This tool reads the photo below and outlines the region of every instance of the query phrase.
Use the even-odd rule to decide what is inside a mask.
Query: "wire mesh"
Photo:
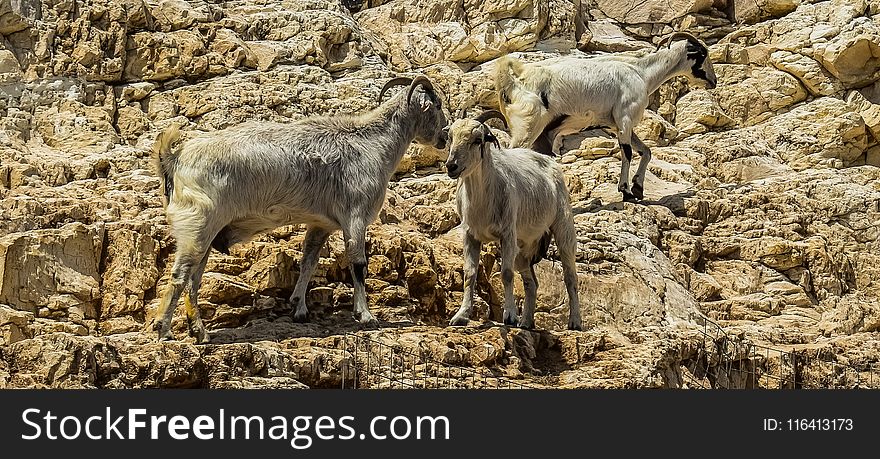
[[[398,343],[387,343],[368,336],[349,333],[344,336],[343,345],[348,357],[343,363],[342,374],[342,388],[355,389],[517,389],[535,388],[528,384],[495,374],[489,368],[469,368],[440,361],[423,352],[417,352],[405,348]]]
[[[880,366],[875,362],[858,365],[843,364],[837,361],[838,357],[826,349],[794,346],[790,351],[755,343],[744,337],[731,336],[718,324],[706,318],[700,318],[702,345],[695,357],[684,362],[681,369],[683,388],[719,389],[835,389],[880,388]]]
[[[699,318],[701,339],[697,351],[681,362],[679,387],[701,389],[835,389],[880,388],[880,365],[876,362],[869,362],[858,365],[843,363],[828,346],[794,346],[788,350],[754,342],[743,336],[735,336],[728,333],[718,324],[706,318]],[[343,360],[341,384],[344,389],[384,388],[399,389],[520,389],[543,387],[503,376],[485,367],[465,367],[438,360],[422,349],[417,351],[392,341],[383,341],[366,335],[346,333],[342,342],[347,358]]]

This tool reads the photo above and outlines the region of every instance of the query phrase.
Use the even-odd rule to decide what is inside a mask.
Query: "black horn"
[[[410,84],[413,80],[412,78],[404,77],[397,77],[388,81],[383,87],[380,92],[378,100],[381,105],[385,93],[389,89],[396,86],[405,86]]]
[[[421,75],[413,79],[410,85],[409,90],[407,94],[407,101],[410,101],[413,93],[416,87],[420,86],[424,86],[426,90],[434,90],[433,85],[427,77]]]
[[[480,123],[484,123],[491,119],[496,118],[501,120],[503,124],[505,129],[507,129],[508,125],[505,117],[500,111],[496,110],[486,110],[474,119]]]

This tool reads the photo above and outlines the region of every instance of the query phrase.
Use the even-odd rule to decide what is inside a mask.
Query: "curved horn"
[[[410,84],[409,90],[407,94],[407,101],[409,101],[416,87],[420,85],[424,86],[426,90],[434,90],[433,85],[429,79],[423,75],[419,75],[415,79],[414,78]]]
[[[484,123],[491,119],[496,118],[501,120],[503,124],[505,129],[507,129],[508,125],[505,117],[500,111],[496,110],[486,110],[474,119],[480,123]]]
[[[388,81],[383,87],[380,92],[378,100],[381,105],[382,100],[386,91],[392,87],[397,86],[402,86],[409,85],[413,80],[407,77],[397,77]]]
[[[680,32],[675,32],[668,36],[662,39],[658,44],[658,49],[664,46],[664,45],[671,46],[671,43],[677,39],[682,38],[692,41],[698,44],[706,50],[706,46],[698,38],[691,34],[687,32],[682,32],[678,31]]]

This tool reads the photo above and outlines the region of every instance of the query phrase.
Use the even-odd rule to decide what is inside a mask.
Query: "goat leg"
[[[306,322],[308,318],[307,300],[308,284],[312,277],[319,258],[319,253],[330,233],[326,229],[309,226],[304,239],[303,250],[303,256],[300,265],[300,272],[293,292],[290,298],[290,302],[293,308],[293,321],[299,323]]]
[[[477,276],[479,264],[479,258],[481,247],[480,241],[473,237],[470,232],[466,232],[464,238],[464,292],[462,304],[457,312],[449,322],[450,326],[463,326],[468,324],[472,311],[473,305],[474,291],[477,280]]]

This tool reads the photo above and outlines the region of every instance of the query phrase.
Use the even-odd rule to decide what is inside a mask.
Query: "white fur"
[[[564,278],[569,298],[569,329],[581,329],[581,317],[577,290],[576,253],[576,237],[569,195],[560,166],[549,157],[528,149],[502,149],[493,141],[487,126],[475,120],[457,120],[450,128],[450,154],[446,165],[451,177],[458,178],[456,201],[464,232],[464,297],[461,307],[450,322],[451,326],[467,324],[471,314],[481,244],[493,241],[501,242],[501,270],[504,287],[504,320],[505,324],[533,328],[538,282],[532,266],[542,257],[541,244],[545,249],[551,235],[555,238],[564,271]],[[518,320],[513,295],[513,269],[521,273],[526,295],[522,317]]]
[[[623,192],[625,199],[634,197],[641,200],[647,166],[651,156],[650,150],[633,132],[633,128],[641,121],[650,96],[664,82],[676,76],[683,75],[694,81],[698,80],[709,87],[714,87],[716,79],[706,47],[696,39],[686,34],[675,34],[668,47],[662,45],[657,51],[640,58],[618,55],[589,58],[562,57],[526,64],[510,57],[501,58],[496,69],[496,87],[500,100],[500,107],[510,125],[511,133],[511,146],[532,148],[545,154],[551,154],[556,136],[577,132],[585,127],[600,126],[615,130],[623,153],[619,190]],[[641,160],[634,179],[635,189],[631,185],[628,173],[633,147],[641,154]],[[565,121],[554,129],[549,129],[548,124],[563,117]],[[702,63],[695,57],[693,53],[703,53]],[[684,36],[687,40],[675,40]]]

